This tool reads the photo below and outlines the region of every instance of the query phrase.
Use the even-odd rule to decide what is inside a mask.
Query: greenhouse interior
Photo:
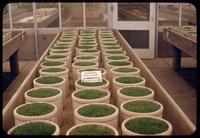
[[[122,136],[129,135],[133,136],[140,135],[191,135],[195,133],[197,120],[197,22],[195,5],[188,3],[158,3],[154,2],[138,3],[134,2],[130,3],[98,2],[94,3],[84,2],[75,3],[59,2],[28,2],[20,2],[16,3],[8,3],[3,7],[2,36],[3,69],[2,116],[2,124],[5,135],[107,135]]]

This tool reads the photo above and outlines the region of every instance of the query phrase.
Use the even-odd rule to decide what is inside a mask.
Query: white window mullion
[[[84,1],[83,6],[83,27],[86,27],[86,3]]]
[[[34,21],[34,28],[35,42],[35,46],[36,56],[36,60],[40,59],[39,58],[38,51],[38,45],[37,34],[38,30],[37,21],[37,16],[36,3],[32,3],[33,5],[33,15],[34,19],[33,17]]]
[[[180,2],[179,9],[179,26],[183,25],[182,24],[182,4]]]
[[[63,28],[62,27],[62,18],[61,14],[62,16],[61,9],[61,3],[59,1],[58,5],[59,15],[59,29]]]
[[[10,30],[11,32],[13,30],[12,17],[11,4],[8,4],[8,8],[9,16]]]

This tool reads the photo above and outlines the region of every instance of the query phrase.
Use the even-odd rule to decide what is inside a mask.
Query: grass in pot
[[[15,108],[13,112],[14,116],[15,125],[19,124],[23,122],[34,120],[50,120],[56,123],[57,123],[57,106],[55,104],[44,102],[30,102],[32,103],[27,103],[20,105]]]
[[[118,107],[117,109],[114,105],[106,103],[92,103],[88,104],[84,104],[76,108],[74,113],[75,119],[75,124],[85,123],[94,122],[94,121],[100,123],[104,123],[112,126],[116,128],[118,128]]]
[[[46,68],[59,67],[65,67],[66,66],[66,62],[62,61],[44,61],[46,62],[42,62],[40,66],[42,67],[40,68]]]
[[[147,136],[162,135],[171,135],[172,133],[172,127],[171,123],[164,119],[158,118],[159,117],[147,116],[140,116],[136,117],[131,117],[125,120],[122,124],[122,135],[130,135],[134,136],[141,135]]]
[[[158,117],[162,118],[163,109],[163,105],[162,104],[158,102],[153,100],[141,99],[134,99],[136,100],[132,99],[134,100],[130,100],[123,102],[120,106],[120,120],[122,121],[130,117],[135,116],[147,116],[149,115]]]
[[[13,127],[8,131],[8,135],[39,135],[37,136],[42,135],[58,135],[60,134],[60,130],[59,126],[55,123],[51,121],[43,120],[36,120],[34,121],[29,121],[22,123],[19,124]]]
[[[81,123],[83,124],[76,125],[68,130],[66,134],[67,135],[72,136],[74,135],[79,136],[77,135],[84,136],[100,136],[105,135],[110,136],[114,136],[118,135],[118,134],[117,130],[113,127],[109,125],[102,123]]]
[[[72,93],[72,99],[73,109],[75,109],[79,106],[83,104],[94,103],[108,103],[110,102],[109,98],[110,100],[110,93],[106,90],[102,89],[90,88],[86,88],[84,89],[78,90]]]
[[[104,89],[108,90],[109,88],[109,81],[105,79],[102,79],[102,82],[81,82],[81,80],[79,79],[75,81],[75,89],[77,90],[85,88],[89,87],[87,88],[97,88]]]
[[[154,91],[150,88],[142,86],[126,86],[128,87],[121,88],[117,90],[117,107],[120,107],[121,103],[122,103],[128,100],[140,99],[144,99],[153,100],[154,96]]]

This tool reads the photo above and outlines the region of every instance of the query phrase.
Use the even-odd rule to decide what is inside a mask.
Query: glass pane
[[[33,10],[32,3],[12,3],[11,6],[12,20],[13,24],[13,28],[33,28],[34,24],[33,26]]]
[[[107,26],[108,24],[108,19],[107,4],[105,3],[86,3],[86,26],[89,27]]]
[[[55,28],[53,27],[58,28],[59,26],[59,20],[58,7],[58,3],[36,3],[37,11],[37,20],[38,28],[48,28],[46,27]]]
[[[196,8],[191,4],[186,3],[182,3],[182,25],[196,25],[196,19],[197,21],[196,16],[197,16],[196,12]]]
[[[179,5],[181,4],[177,3],[159,3],[158,5],[159,9],[158,16],[158,20],[159,26],[165,26],[178,25],[179,21]]]
[[[62,23],[62,27],[82,27],[83,25],[83,4],[81,3],[61,3],[61,7]]]
[[[8,5],[8,3],[3,9],[3,29],[7,29],[10,28],[9,16]]]
[[[150,8],[150,4],[148,3],[120,3],[122,4],[118,4],[118,21],[147,21],[149,20]]]
[[[129,44],[132,48],[148,49],[149,47],[149,31],[147,30],[119,30],[119,31]]]

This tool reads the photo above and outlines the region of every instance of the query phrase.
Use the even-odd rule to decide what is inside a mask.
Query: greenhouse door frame
[[[156,3],[150,3],[149,21],[118,21],[118,3],[113,3],[111,8],[112,10],[113,24],[113,28],[115,28],[119,30],[140,30],[149,31],[149,47],[144,49],[140,48],[133,48],[133,50],[137,53],[140,58],[145,59],[153,59],[155,56],[156,37]]]

